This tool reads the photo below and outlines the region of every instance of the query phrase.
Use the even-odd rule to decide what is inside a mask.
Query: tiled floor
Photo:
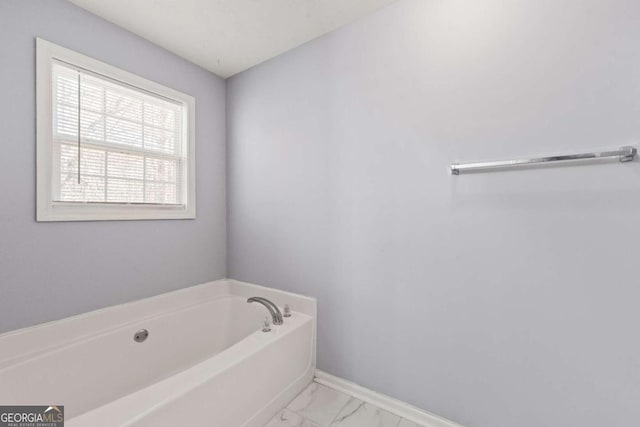
[[[265,427],[421,427],[414,423],[350,396],[313,382],[284,409],[279,412]]]

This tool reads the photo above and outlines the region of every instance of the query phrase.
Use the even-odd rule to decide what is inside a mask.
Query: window
[[[194,98],[43,40],[37,39],[37,112],[38,118],[37,157],[37,221],[52,221],[195,218]]]

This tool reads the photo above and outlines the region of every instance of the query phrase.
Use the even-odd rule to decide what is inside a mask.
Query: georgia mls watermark
[[[58,405],[52,405],[50,406],[44,405],[42,406],[0,406],[0,427],[64,427],[64,406]]]

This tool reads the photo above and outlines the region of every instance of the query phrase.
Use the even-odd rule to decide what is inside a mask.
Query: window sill
[[[196,209],[183,206],[163,206],[159,205],[145,206],[135,206],[123,204],[108,205],[104,204],[94,204],[75,203],[73,204],[53,204],[47,209],[38,209],[37,216],[37,222],[91,221],[141,220],[193,219],[196,219]]]

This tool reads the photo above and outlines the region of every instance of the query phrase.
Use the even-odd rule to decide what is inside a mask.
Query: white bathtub
[[[312,380],[315,367],[315,334],[316,304],[314,299],[231,280],[221,280],[166,294],[0,335],[0,405],[64,405],[67,427],[146,426],[170,426],[261,427]],[[246,297],[264,296],[282,308],[286,302],[293,308],[293,315],[267,333],[261,332],[261,323],[268,312],[260,303],[246,304]],[[139,344],[132,337],[140,328],[149,330],[149,338]]]

